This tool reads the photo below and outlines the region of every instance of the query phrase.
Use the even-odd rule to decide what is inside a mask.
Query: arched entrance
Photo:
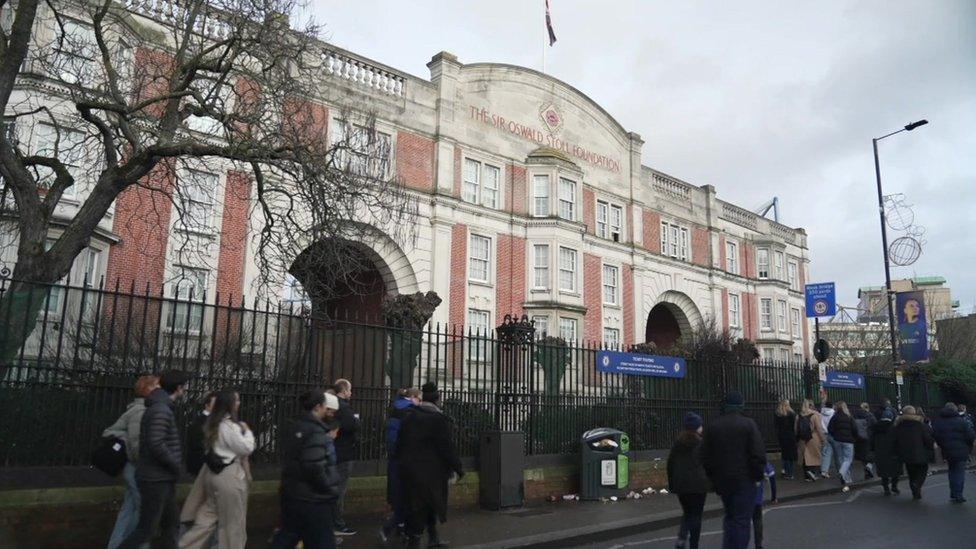
[[[313,315],[319,318],[348,320],[352,319],[375,323],[380,321],[382,299],[390,292],[381,270],[383,262],[375,253],[364,245],[347,241],[328,240],[317,242],[304,250],[296,259],[289,271],[302,285],[311,302]]]
[[[655,343],[659,349],[668,349],[672,347],[684,336],[690,334],[695,327],[700,325],[703,321],[702,317],[697,307],[690,297],[679,291],[670,290],[660,294],[648,313],[645,330],[645,341]]]

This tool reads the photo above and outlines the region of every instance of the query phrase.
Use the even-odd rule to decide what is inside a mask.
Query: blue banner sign
[[[828,283],[807,284],[805,287],[806,301],[806,317],[811,318],[815,317],[834,316],[836,313],[836,303],[835,282],[826,282]]]
[[[826,380],[823,385],[828,388],[855,389],[865,389],[864,376],[860,374],[847,372],[829,371],[826,375]]]
[[[929,357],[927,319],[923,292],[919,291],[911,292],[897,292],[896,297],[896,303],[898,324],[900,339],[900,351],[901,357],[906,363],[911,364],[927,361]]]
[[[677,357],[659,356],[611,351],[604,350],[597,353],[597,367],[600,372],[609,373],[675,378],[684,378],[687,370],[685,360]]]

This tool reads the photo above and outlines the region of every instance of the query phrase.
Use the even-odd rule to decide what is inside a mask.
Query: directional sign
[[[808,284],[805,286],[806,296],[806,316],[809,318],[817,317],[834,316],[836,313],[836,303],[835,282],[828,282],[826,283]]]
[[[831,371],[826,374],[825,387],[833,388],[852,389],[862,389],[865,387],[864,376],[856,373]]]
[[[609,351],[597,351],[597,365],[599,372],[612,373],[674,378],[684,378],[687,370],[685,360],[677,357],[659,356]]]

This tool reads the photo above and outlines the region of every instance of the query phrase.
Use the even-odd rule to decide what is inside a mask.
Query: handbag
[[[209,450],[204,457],[204,463],[213,474],[219,474],[228,466],[234,463],[236,458],[230,460],[230,462],[225,463],[221,457],[212,450]]]
[[[101,438],[93,453],[92,458],[92,466],[97,469],[100,470],[113,477],[118,476],[123,469],[128,460],[125,443],[121,438],[111,436]]]

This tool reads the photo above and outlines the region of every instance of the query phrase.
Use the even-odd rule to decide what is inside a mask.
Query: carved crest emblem
[[[551,103],[544,103],[540,110],[540,117],[550,134],[553,134],[557,132],[561,129],[563,122],[562,116],[558,109]]]

